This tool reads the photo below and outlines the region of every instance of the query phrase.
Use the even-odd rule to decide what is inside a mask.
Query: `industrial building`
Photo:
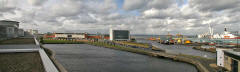
[[[226,49],[221,48],[217,48],[217,65],[224,68],[229,71],[232,72],[240,72],[240,49],[230,49],[224,48]]]
[[[224,51],[227,50],[231,50],[228,48],[216,48],[217,54],[217,66],[224,67]]]
[[[129,41],[130,39],[130,34],[129,30],[116,30],[110,29],[110,40],[113,41]]]
[[[45,34],[44,37],[47,38],[53,38],[60,39],[65,38],[78,39],[83,39],[87,37],[86,34],[87,33],[54,33],[50,34]]]
[[[19,25],[19,22],[14,21],[2,20],[0,22],[0,38],[14,38],[19,37],[17,36],[21,34],[17,32],[19,32],[19,27],[18,29]]]
[[[98,35],[100,34],[87,34],[87,39],[102,39],[109,40],[109,35],[103,34]]]
[[[231,50],[225,50],[224,53],[224,68],[225,68],[230,71],[233,72],[240,72],[240,50],[238,49],[235,49]]]

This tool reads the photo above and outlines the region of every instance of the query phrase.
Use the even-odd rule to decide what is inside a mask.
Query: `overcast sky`
[[[230,28],[231,31],[235,31],[240,29],[240,0],[0,0],[0,20],[12,20],[20,22],[20,28],[29,29],[31,28],[38,29],[42,32],[87,32],[94,33],[98,32],[103,33],[108,33],[110,28],[117,29],[126,29],[130,30],[132,34],[166,34],[169,32],[173,34],[179,33],[191,35],[195,34],[204,33],[208,31],[208,23],[212,24],[214,28],[214,32],[222,33],[224,25]]]

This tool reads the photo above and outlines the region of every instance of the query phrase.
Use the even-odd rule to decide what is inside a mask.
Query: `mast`
[[[214,37],[213,36],[213,28],[211,24],[209,22],[209,30],[210,38]]]

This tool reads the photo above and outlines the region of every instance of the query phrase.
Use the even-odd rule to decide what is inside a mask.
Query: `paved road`
[[[166,45],[157,43],[153,43],[154,46],[165,50],[167,53],[180,54],[185,54],[189,55],[198,56],[209,58],[214,58],[212,59],[216,58],[216,53],[206,52],[207,51],[196,50],[192,48],[192,46],[178,45]]]
[[[154,46],[160,48],[164,50],[168,53],[179,54],[185,54],[189,55],[198,56],[209,58],[214,58],[215,60],[216,56],[216,53],[214,53],[203,51],[192,49],[192,46],[178,45],[166,45],[151,41],[143,39],[138,38],[137,41],[137,42],[142,43],[150,43]]]

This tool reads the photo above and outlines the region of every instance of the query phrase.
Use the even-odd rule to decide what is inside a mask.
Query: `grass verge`
[[[148,55],[151,55],[150,51],[148,51],[140,49],[133,48],[120,46],[119,45],[115,45],[102,42],[85,42],[88,44],[97,46],[109,48],[114,49],[126,51],[136,53]]]
[[[43,39],[42,42],[44,44],[83,44],[85,42],[78,41],[64,40],[49,40]]]
[[[141,43],[130,42],[124,41],[115,41],[116,43],[128,45],[140,47],[145,48],[149,48],[149,44]]]
[[[216,48],[211,48],[207,49],[205,48],[201,48],[201,46],[196,46],[192,48],[194,49],[204,51],[215,53],[216,53]]]

